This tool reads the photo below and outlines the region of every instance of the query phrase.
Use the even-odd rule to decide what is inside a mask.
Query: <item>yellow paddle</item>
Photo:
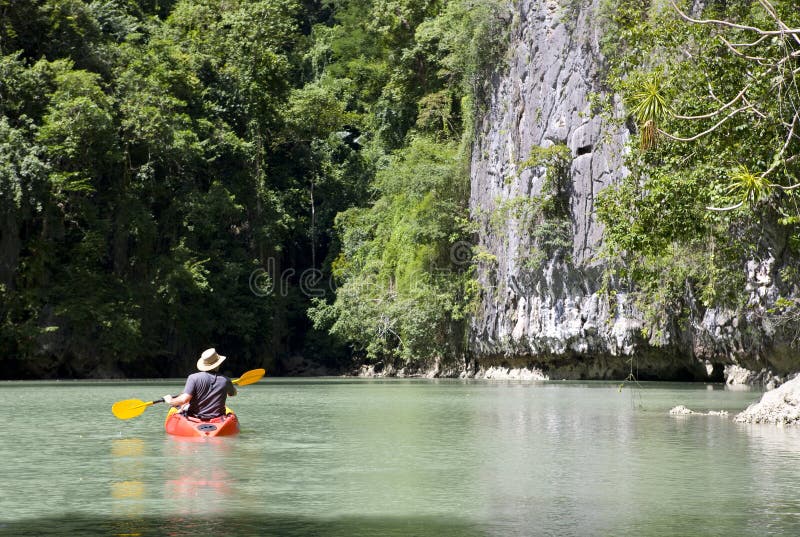
[[[115,416],[120,419],[129,419],[138,416],[143,413],[148,406],[165,401],[161,398],[147,403],[138,399],[130,399],[119,401],[113,404],[112,411]]]
[[[156,400],[147,402],[136,399],[129,399],[116,402],[112,407],[112,413],[119,419],[129,419],[141,415],[148,406],[159,403],[164,402],[163,397]],[[265,374],[265,369],[255,369],[246,372],[241,377],[232,380],[232,383],[241,386],[252,384],[258,382]]]
[[[245,372],[241,377],[232,380],[233,383],[242,386],[252,384],[259,381],[265,374],[265,369],[260,368]]]

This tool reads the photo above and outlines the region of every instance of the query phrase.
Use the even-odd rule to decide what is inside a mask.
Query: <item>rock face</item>
[[[769,391],[780,385],[786,380],[784,377],[778,376],[765,369],[757,372],[749,370],[737,365],[726,365],[724,371],[724,375],[728,386],[734,386],[741,385],[745,386],[752,385],[761,385]]]
[[[585,3],[577,8],[555,1],[521,0],[519,7],[520,26],[512,41],[508,70],[498,82],[473,151],[471,191],[471,213],[481,224],[479,278],[483,292],[480,308],[472,324],[471,343],[474,354],[480,362],[532,362],[545,364],[553,377],[617,377],[628,369],[642,325],[622,292],[613,305],[599,293],[602,270],[592,261],[603,235],[594,212],[594,195],[624,174],[623,151],[629,132],[606,124],[591,109],[590,94],[602,93],[598,37],[593,19],[598,2]],[[545,166],[524,167],[522,163],[537,149],[565,146],[569,149],[568,184],[558,195],[567,197],[568,214],[563,215],[569,231],[569,243],[557,251],[547,251],[536,241],[535,228],[542,218],[525,217],[506,208],[520,206],[524,201],[547,195],[553,180]]]
[[[693,307],[689,323],[667,322],[668,328],[651,341],[642,337],[644,322],[626,290],[612,281],[604,282],[609,293],[601,293],[603,268],[596,259],[602,240],[602,228],[596,217],[595,200],[599,191],[625,175],[624,154],[630,132],[618,122],[606,123],[591,107],[592,94],[603,94],[602,58],[599,49],[600,27],[597,14],[600,1],[517,0],[518,24],[512,36],[507,65],[495,81],[488,110],[478,127],[472,159],[470,208],[479,226],[477,252],[481,302],[471,324],[470,351],[476,370],[494,367],[541,369],[549,378],[622,378],[632,373],[641,378],[724,380],[724,365],[735,364],[758,371],[765,378],[800,368],[797,352],[773,344],[774,330],[766,323],[764,314],[778,294],[775,283],[778,266],[773,256],[747,264],[748,314]],[[560,148],[566,157],[560,169],[540,157]],[[562,212],[545,214],[542,200],[556,201]]]
[[[795,424],[800,423],[800,375],[775,389],[764,394],[759,402],[753,404],[734,418],[736,422],[751,423],[763,423],[780,425]]]

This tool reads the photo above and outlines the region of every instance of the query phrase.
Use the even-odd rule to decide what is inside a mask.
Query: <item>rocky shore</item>
[[[493,366],[485,367],[473,367],[474,364],[463,364],[459,367],[447,366],[438,361],[420,367],[408,367],[396,368],[390,365],[379,364],[375,365],[363,365],[353,372],[353,376],[373,378],[395,377],[400,378],[449,378],[503,380],[532,380],[539,381],[550,379],[542,370],[532,366],[522,367]]]
[[[437,360],[427,363],[421,363],[400,367],[382,363],[362,365],[350,371],[330,371],[317,364],[311,368],[297,369],[300,364],[305,365],[300,359],[296,359],[294,374],[301,376],[350,376],[372,378],[446,378],[543,381],[551,380],[547,373],[533,365],[481,365],[477,362],[467,361],[456,364],[447,364]],[[800,373],[791,378],[778,376],[765,369],[758,371],[748,370],[739,366],[727,366],[725,370],[725,381],[728,386],[763,386],[767,391],[760,400],[735,416],[734,421],[741,423],[784,425],[800,424]],[[728,417],[728,411],[698,411],[690,409],[683,405],[677,405],[670,410],[669,414],[675,416],[713,416]]]
[[[779,386],[764,393],[760,400],[735,416],[734,421],[739,423],[762,424],[768,424],[782,426],[800,424],[800,373],[793,378],[783,383]],[[728,416],[728,411],[713,411],[701,412],[690,409],[683,405],[674,406],[669,412],[670,415],[677,416],[705,415]],[[754,376],[752,372],[743,375],[739,378],[762,379],[759,375]],[[770,380],[771,384],[775,380]]]
[[[800,374],[793,379],[786,382],[777,388],[767,392],[763,395],[760,401],[751,405],[745,410],[737,415],[734,420],[741,423],[759,423],[781,425],[791,425],[800,423]]]
[[[401,365],[384,362],[355,365],[349,369],[331,369],[321,364],[297,356],[283,361],[280,365],[280,376],[347,376],[371,378],[455,378],[513,380],[618,380],[625,377],[629,365],[625,363],[617,364],[601,360],[587,361],[589,365],[566,360],[560,362],[556,360],[541,365],[523,360],[511,359],[507,361],[491,360],[465,360],[457,362],[447,362],[436,360]],[[724,381],[729,387],[744,386],[758,386],[770,391],[782,384],[790,377],[779,376],[767,369],[756,371],[729,364],[717,381]],[[644,376],[640,380],[651,380],[643,369]]]
[[[300,376],[328,375],[333,376],[350,376],[374,378],[392,377],[405,378],[458,378],[528,380],[619,380],[625,376],[622,372],[624,368],[600,360],[592,362],[590,367],[584,364],[556,363],[547,364],[543,367],[520,360],[511,360],[498,363],[492,360],[480,361],[464,361],[456,363],[447,363],[437,360],[400,366],[383,363],[361,365],[349,371],[335,371],[321,372],[323,368],[317,367],[303,370]],[[786,382],[789,377],[777,375],[767,369],[755,371],[734,365],[725,366],[723,374],[718,381],[724,381],[729,387],[744,386],[758,386],[771,391]]]
[[[730,386],[744,385],[747,386],[762,386],[767,390],[773,390],[785,382],[788,377],[784,377],[774,374],[771,370],[765,369],[758,371],[753,371],[737,365],[729,365],[724,367],[724,376],[726,384]]]

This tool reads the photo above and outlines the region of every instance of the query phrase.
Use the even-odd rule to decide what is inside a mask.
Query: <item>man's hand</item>
[[[192,398],[192,396],[186,393],[183,393],[176,397],[173,397],[168,394],[163,397],[165,403],[172,406],[181,406],[188,403]]]

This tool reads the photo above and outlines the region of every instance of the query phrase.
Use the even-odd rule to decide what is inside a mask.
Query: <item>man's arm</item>
[[[179,407],[191,401],[192,395],[185,393],[183,393],[176,397],[172,397],[171,395],[164,395],[164,402],[171,406]]]
[[[172,406],[179,407],[188,403],[192,398],[195,391],[195,377],[191,375],[187,378],[183,393],[176,397],[172,397],[171,395],[165,395],[164,398],[165,403]]]

